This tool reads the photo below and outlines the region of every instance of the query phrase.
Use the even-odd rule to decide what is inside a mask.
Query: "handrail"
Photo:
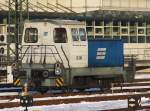
[[[69,60],[61,44],[61,49],[67,61],[69,69],[71,69],[70,65]]]
[[[55,60],[56,61],[57,61],[55,56],[53,55],[55,54],[51,48],[50,49]]]
[[[26,52],[21,53],[23,52],[20,53],[24,55],[22,56],[21,61],[22,61],[26,54],[33,54],[31,55],[38,54],[42,54],[46,56],[48,54],[52,54],[56,61],[56,59],[55,54],[57,54],[59,57],[62,63],[63,63],[63,61],[58,51],[56,46],[54,45],[23,45],[21,48],[28,46],[27,47],[25,51]],[[28,52],[28,51],[31,47],[31,51],[34,46],[38,46],[38,47],[42,46],[46,48],[47,46],[51,51],[51,53],[47,53],[45,49],[44,53],[40,52],[42,53],[38,53]],[[54,53],[52,49],[53,46],[54,48],[56,52],[57,53]]]
[[[62,63],[63,63],[63,61],[58,51],[56,46],[54,45],[55,48],[58,54],[59,58],[60,58]]]
[[[67,61],[69,69],[69,82],[68,80],[70,86],[71,84],[71,69],[69,60],[61,44],[61,49]]]
[[[20,53],[23,54],[23,58],[22,56],[21,60],[22,61],[26,53],[30,47],[27,47],[27,48],[24,53]],[[22,48],[22,47],[21,46],[21,48]]]

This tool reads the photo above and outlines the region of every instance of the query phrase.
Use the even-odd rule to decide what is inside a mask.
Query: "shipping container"
[[[88,66],[91,67],[119,67],[124,65],[124,61],[123,46],[123,41],[119,39],[118,40],[110,39],[92,39],[88,40]]]

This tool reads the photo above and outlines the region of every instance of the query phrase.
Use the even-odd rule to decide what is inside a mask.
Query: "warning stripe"
[[[21,83],[20,79],[16,79],[15,81],[14,79],[14,85],[19,86],[21,85]]]
[[[56,82],[56,86],[58,87],[62,87],[60,86],[62,85]]]
[[[59,81],[62,83],[64,83],[64,79],[63,78],[59,78]]]
[[[62,86],[62,83],[58,78],[56,81],[56,82],[57,85],[55,85],[59,87]]]
[[[63,78],[56,78],[56,86],[59,87],[63,86],[64,82]]]

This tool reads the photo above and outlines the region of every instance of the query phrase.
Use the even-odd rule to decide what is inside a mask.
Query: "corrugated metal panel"
[[[88,49],[88,63],[89,67],[109,67],[122,66],[124,63],[123,47],[123,43],[122,40],[112,40],[101,39],[97,40],[89,40]]]
[[[111,3],[113,7],[120,7],[120,5],[121,1],[119,0],[115,0]]]
[[[112,0],[104,0],[103,2],[103,6],[106,7],[110,7],[111,6],[111,2],[110,1]]]
[[[121,6],[119,7],[124,7],[125,8],[130,7],[130,0],[121,0]]]
[[[63,13],[71,12],[68,10],[72,10],[78,13],[80,12],[91,11],[102,9],[103,10],[125,10],[125,11],[127,10],[132,11],[130,10],[137,11],[142,11],[140,10],[146,11],[150,11],[150,1],[148,0],[29,0],[30,5],[29,6],[29,10],[32,11],[37,10],[35,11],[43,12],[47,11],[52,12],[55,10],[59,12],[65,12]],[[3,9],[8,10],[8,7],[4,5],[10,0],[0,0],[2,10]],[[53,10],[49,9],[52,8]],[[48,7],[50,8],[47,8]]]
[[[141,1],[142,0],[138,1],[138,7],[141,8],[148,8],[146,7],[147,1],[148,0],[143,0]]]
[[[137,8],[138,6],[138,1],[136,0],[131,0],[130,3],[130,7],[133,8]]]

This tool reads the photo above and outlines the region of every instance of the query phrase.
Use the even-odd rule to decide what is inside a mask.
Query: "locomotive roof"
[[[84,23],[76,20],[64,20],[60,19],[62,20],[58,19],[54,19],[56,20],[50,19],[38,19],[34,20],[30,20],[29,23],[32,22],[46,22],[58,25],[86,25]]]

